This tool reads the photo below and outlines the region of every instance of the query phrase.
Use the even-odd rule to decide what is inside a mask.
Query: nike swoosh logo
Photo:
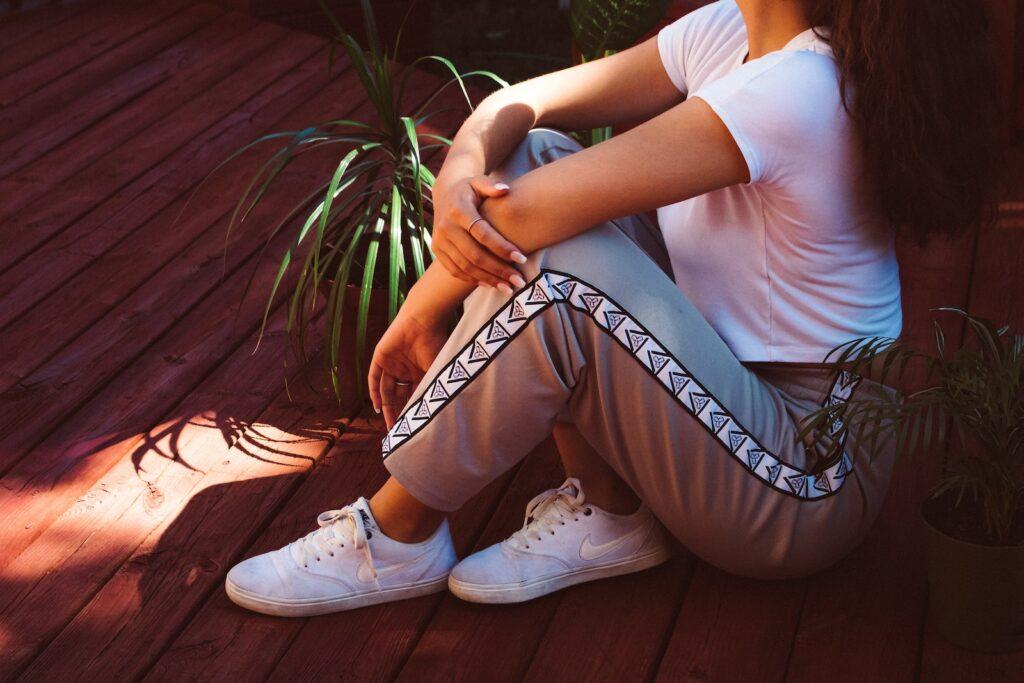
[[[388,577],[401,571],[415,564],[421,560],[423,556],[418,556],[407,561],[382,567],[376,568],[376,580],[374,577],[369,565],[369,561],[365,559],[361,562],[357,570],[357,579],[364,583],[372,583]]]
[[[622,547],[639,536],[645,535],[650,529],[650,523],[647,523],[627,534],[626,535],[603,544],[597,545],[593,544],[589,535],[584,539],[579,552],[580,557],[585,561],[591,561],[604,556]]]

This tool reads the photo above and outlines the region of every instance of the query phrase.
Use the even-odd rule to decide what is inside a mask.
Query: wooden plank
[[[9,48],[14,48],[18,47],[32,38],[63,24],[82,13],[84,9],[81,2],[73,5],[40,7],[35,9],[22,11],[15,13],[0,13],[0,43]],[[4,63],[5,55],[0,60],[0,66]]]
[[[180,197],[42,302],[15,326],[0,334],[0,344],[13,352],[0,360],[0,382],[5,388],[0,426],[6,432],[8,450],[0,456],[0,470],[10,465],[18,450],[25,450],[65,414],[98,387],[197,300],[211,290],[227,268],[230,273],[260,248],[260,233],[239,229],[225,243],[224,228],[227,213],[232,209],[231,198],[238,196],[258,162],[251,155],[211,181],[172,231],[167,229],[180,214],[187,198]],[[294,176],[298,182],[292,195],[286,195],[282,186],[273,191],[274,203],[257,211],[254,222],[276,218],[271,212],[276,205],[280,216],[313,186],[313,168],[325,173],[331,161],[326,152],[306,159]],[[292,116],[300,117],[321,116],[330,95],[324,94]],[[354,83],[351,73],[338,83],[339,88]],[[98,294],[83,300],[82,291]]]
[[[115,439],[111,437],[144,429],[168,409],[224,356],[222,335],[233,336],[231,318],[223,319],[224,299],[233,302],[242,294],[239,288],[229,293],[216,285],[221,278],[223,238],[215,221],[222,220],[247,166],[235,165],[237,175],[222,176],[222,184],[207,188],[216,201],[199,202],[200,209],[178,227],[183,232],[191,221],[210,227],[211,236],[197,241],[188,251],[151,278],[119,306],[92,327],[39,375],[39,381],[3,395],[5,434],[11,437],[1,456],[9,464],[18,458],[15,442],[40,444],[5,475],[6,488],[0,490],[0,514],[25,520],[28,527],[12,525],[0,530],[0,565],[35,536],[66,506],[37,497],[63,482],[60,494],[72,500],[110,467],[110,460],[98,454]],[[252,229],[239,231],[228,260],[229,275],[259,248],[269,226],[263,215],[256,215]],[[309,186],[300,176],[268,197],[265,211],[278,214]],[[285,124],[301,122],[326,110],[337,91],[330,87],[291,114]],[[215,338],[202,340],[202,359],[179,364],[180,348],[189,349],[197,342],[187,341],[193,328]],[[23,423],[12,419],[15,407],[22,410],[30,404],[38,406]],[[111,261],[120,269],[130,262],[134,247],[129,245],[127,253]],[[177,213],[177,207],[172,204],[156,223],[164,227]],[[89,398],[95,399],[70,420],[67,414]],[[212,320],[195,320],[193,312],[198,305]],[[245,338],[245,324],[255,324],[256,318],[238,323]],[[54,405],[40,400],[46,393]],[[96,291],[95,284],[80,291]],[[63,404],[65,390],[71,400]],[[215,289],[217,296],[207,297]]]
[[[96,21],[113,20],[114,16],[106,16],[94,11],[86,13],[84,2],[68,6],[51,6],[6,17],[0,23],[0,34],[6,49],[0,53],[0,77],[26,66],[47,54],[97,27]]]
[[[147,483],[149,492],[134,486],[135,499],[127,509],[116,509],[106,525],[97,549],[83,549],[102,568],[87,578],[76,572],[74,583],[65,580],[60,571],[47,581],[49,591],[38,591],[17,606],[18,614],[36,611],[25,618],[31,627],[44,620],[38,613],[41,605],[51,606],[45,621],[57,621],[65,606],[88,602],[70,621],[32,663],[25,676],[35,679],[62,679],[73,675],[105,680],[138,678],[178,631],[178,627],[219,583],[246,543],[333,442],[338,433],[337,406],[330,394],[304,391],[300,380],[293,401],[283,391],[262,415],[254,415],[251,406],[232,406],[223,394],[245,394],[253,383],[258,392],[279,388],[281,383],[255,380],[243,357],[201,400],[199,415],[215,409],[220,417],[207,427],[188,426],[184,436],[193,431],[193,440],[180,445],[183,463],[171,464]],[[79,583],[93,584],[95,575],[110,576],[90,601]],[[278,361],[288,346],[282,331],[272,348],[273,358]],[[225,444],[221,421],[227,420],[234,439]],[[154,494],[159,497],[160,509],[155,511],[149,501]],[[67,563],[86,564],[72,556]],[[191,420],[191,407],[181,418]],[[106,573],[111,563],[117,573]],[[108,553],[116,562],[103,561]]]
[[[143,131],[69,178],[67,182],[80,188],[92,184],[100,195],[103,186],[137,173],[142,174],[97,204],[88,207],[86,214],[67,226],[87,198],[80,193],[58,195],[43,208],[35,210],[34,226],[56,235],[0,275],[0,330],[47,297],[53,290],[72,279],[81,269],[120,241],[172,201],[189,191],[221,160],[265,131],[270,123],[290,108],[304,101],[327,82],[325,74],[326,51],[311,59],[305,59],[320,45],[318,40],[296,35],[251,59],[245,69],[227,71],[230,76],[169,114],[150,131]],[[268,118],[260,109],[268,105],[268,112],[277,111]],[[299,84],[304,84],[300,92],[291,92]]]
[[[63,216],[63,226],[104,199],[153,161],[153,157],[143,155],[140,160],[122,158],[119,165],[111,166],[120,154],[137,153],[168,139],[177,139],[175,129],[195,130],[197,123],[179,120],[189,102],[218,82],[229,89],[231,81],[243,74],[250,60],[284,38],[286,31],[272,25],[255,23],[251,19],[235,20],[228,15],[173,48],[178,57],[171,62],[162,55],[154,61],[163,64],[166,79],[134,98],[122,108],[102,118],[77,135],[69,135],[52,149],[46,141],[36,151],[26,146],[27,165],[0,181],[1,188],[20,191],[20,195],[4,210],[10,224],[4,228],[12,239],[29,245],[19,247],[20,254],[50,236],[43,226],[49,226],[55,215]],[[63,201],[57,213],[45,206],[51,197]],[[198,124],[208,124],[212,116],[198,116]],[[70,184],[74,183],[74,193],[59,193]],[[102,159],[107,165],[85,170]],[[74,117],[74,112],[61,112],[56,117]],[[13,259],[8,256],[0,263],[5,268]],[[294,37],[295,42],[311,41],[306,37]],[[75,126],[73,121],[59,121],[61,125]],[[111,139],[128,141],[112,146]]]
[[[393,674],[433,612],[440,596],[319,618],[311,621],[271,619],[235,608],[218,589],[154,669],[151,678],[263,677],[273,672],[273,676],[292,676],[299,672],[312,679],[333,676],[339,669],[356,679],[376,680]],[[343,454],[344,466],[333,473],[316,471],[281,514],[290,523],[278,518],[249,555],[282,545],[308,529],[308,520],[320,510],[324,499],[343,491],[342,501],[371,493],[387,476],[378,461],[381,432],[377,431],[368,446],[372,456],[366,461]],[[453,534],[458,552],[465,552],[471,545],[507,483],[507,478],[494,483],[453,518]],[[461,114],[436,119],[434,131],[446,134],[462,119]],[[348,446],[343,453],[348,453],[356,447]]]
[[[823,675],[835,676],[837,660],[842,662],[842,680],[900,681],[913,680],[916,670],[925,598],[922,534],[918,519],[918,506],[926,491],[925,478],[907,467],[894,481],[880,519],[864,542],[845,560],[809,579],[805,606],[788,667],[787,681],[818,681]]]
[[[779,681],[783,679],[794,631],[799,619],[804,592],[804,581],[765,582],[733,576],[704,563],[700,563],[688,589],[657,674],[659,681]]]
[[[49,82],[62,76],[69,70],[92,59],[144,31],[165,18],[162,11],[157,12],[153,6],[144,4],[124,7],[115,13],[111,8],[99,8],[72,22],[66,22],[58,26],[61,31],[48,32],[31,43],[35,50],[15,49],[10,51],[25,55],[26,63],[22,67],[0,78],[0,107],[7,107],[45,86]],[[77,34],[78,38],[63,45],[50,39],[62,40],[68,33]],[[181,3],[170,3],[162,9],[175,11],[181,7]],[[28,64],[29,56],[36,51],[42,58]]]
[[[576,587],[522,604],[487,606],[463,602],[447,594],[397,676],[400,681],[464,680],[510,681],[522,679],[561,600]],[[547,442],[524,461],[475,548],[479,550],[501,540],[521,526],[523,512],[528,501],[542,491],[558,485],[565,477],[552,442]]]
[[[137,572],[135,566],[140,562],[129,560],[111,582],[107,583],[82,614],[72,621],[62,636],[74,640],[79,656],[89,655],[84,663],[80,662],[77,668],[84,668],[101,677],[103,671],[120,667],[120,673],[125,674],[123,647],[132,652],[132,675],[144,669],[149,661],[159,653],[161,637],[168,639],[175,634],[173,614],[180,614],[183,619],[188,617],[190,600],[197,604],[205,595],[199,587],[206,579],[202,575],[185,590],[181,587],[175,567],[165,574],[166,567],[159,565],[153,568],[154,579],[143,578],[139,583],[144,584],[145,598],[138,601],[132,599],[130,594],[139,587],[130,580]],[[231,552],[230,545],[224,544],[224,533],[240,544],[248,537],[242,532],[223,531],[223,525],[209,523],[207,515],[189,517],[186,512],[175,519],[173,526],[164,530],[159,540],[162,545],[169,536],[187,539],[189,543],[206,543],[205,548],[214,548],[216,552]],[[59,595],[74,608],[74,600],[86,600],[90,594],[88,585],[83,591],[82,580],[70,587],[63,577],[58,574],[53,582],[45,581],[45,589],[33,587],[33,596],[52,606]],[[257,525],[260,521],[260,515],[253,512],[252,498],[256,497],[265,505],[273,498],[274,490],[267,491],[263,483],[259,494],[248,493],[236,503],[240,509],[221,515],[211,514],[214,518],[237,520],[242,524]],[[17,612],[26,623],[15,630],[20,634],[36,632],[35,641],[45,640],[48,632],[39,633],[39,619],[32,616],[36,613],[33,602],[26,598],[17,598]],[[66,649],[58,642],[33,665],[30,676],[41,675],[39,671],[52,669],[63,670],[67,665]],[[90,566],[90,573],[98,573],[101,580],[107,575],[96,569],[96,552],[111,551],[110,545],[79,560],[76,564]],[[175,491],[192,489],[188,486],[164,485],[159,488],[162,504],[175,497]],[[105,498],[104,505],[108,516],[112,504],[107,475],[97,486]],[[136,553],[144,558],[150,555],[162,557],[166,550],[145,548]],[[196,404],[196,409],[211,403],[218,405],[217,392],[213,390],[206,399]],[[91,611],[101,615],[104,626],[111,625],[107,630],[95,628]],[[289,490],[292,484],[267,479],[277,488],[278,493]],[[211,567],[211,560],[205,555],[192,566]],[[77,634],[78,625],[82,623],[90,635],[87,639]],[[182,517],[187,517],[200,528],[184,528]],[[229,493],[217,495],[218,505],[231,498]],[[114,551],[125,539],[115,538],[112,543]],[[239,368],[235,368],[225,374],[230,377],[239,375]],[[224,576],[222,572],[211,581],[218,585]],[[213,562],[213,566],[230,566],[230,562]],[[44,536],[35,544],[47,548]],[[205,467],[190,460],[190,464],[201,470]],[[230,479],[224,472],[220,471],[226,485]],[[265,289],[268,282],[264,281],[257,286]],[[281,235],[281,240],[287,241],[289,235]],[[192,414],[193,410],[184,410],[184,415]],[[135,609],[140,602],[144,607],[140,610]],[[122,461],[120,469],[124,469],[128,466]],[[329,404],[332,414],[337,408]],[[58,615],[66,613],[67,609],[57,612]],[[121,622],[110,617],[116,614]],[[122,576],[127,573],[129,578],[122,580]],[[47,656],[51,652],[58,653],[52,657]],[[210,525],[204,530],[201,523]],[[133,642],[131,638],[138,638],[140,642]],[[231,485],[232,492],[239,487]],[[134,625],[125,627],[125,621]],[[138,522],[130,528],[137,529]],[[179,593],[186,590],[184,598]],[[148,568],[149,563],[141,563]],[[67,635],[71,631],[77,635]],[[31,651],[31,647],[21,649]],[[134,635],[126,637],[129,632]]]
[[[590,583],[567,591],[559,603],[524,678],[529,681],[572,680],[603,681],[649,681],[657,669],[692,573],[693,559],[680,550],[677,557],[660,567],[639,573]],[[712,680],[730,680],[713,676]]]
[[[66,73],[30,95],[5,107],[0,113],[0,176],[9,174],[46,150],[67,139],[92,122],[165,78],[167,63],[150,63],[150,58],[178,42],[223,14],[220,10],[209,6],[193,6],[179,12],[177,3],[153,11],[164,21],[80,66],[69,64]]]
[[[263,353],[254,358],[249,353],[255,338],[235,349],[233,355],[164,419],[141,435],[129,435],[115,448],[120,457],[110,470],[5,568],[2,586],[4,622],[10,626],[0,637],[0,675],[11,676],[22,670],[69,622],[75,630],[73,619],[100,589],[113,590],[120,600],[99,619],[88,618],[93,639],[108,633],[97,626],[117,626],[113,612],[138,606],[120,590],[155,586],[171,572],[178,588],[189,594],[200,589],[193,572],[209,572],[217,560],[207,556],[183,566],[178,548],[167,547],[182,529],[199,527],[205,514],[216,514],[215,505],[195,504],[212,493],[224,489],[213,501],[241,492],[250,510],[216,520],[224,533],[217,536],[222,549],[231,547],[225,536],[240,544],[246,535],[235,536],[226,529],[233,523],[251,523],[253,510],[269,503],[269,497],[249,498],[246,479],[262,477],[285,487],[295,474],[305,471],[335,435],[336,427],[324,408],[327,404],[336,417],[336,404],[323,393],[316,402],[308,395],[292,403],[282,390],[280,362],[289,345],[282,328],[287,313],[280,306]],[[145,609],[154,609],[165,629],[172,624],[167,606],[146,598]],[[66,649],[58,664],[84,669],[97,663],[68,657]],[[135,633],[150,644],[159,637],[159,627],[151,625]],[[261,286],[270,286],[276,270],[268,263],[257,280]],[[84,655],[87,641],[80,638],[73,651]],[[135,666],[145,666],[145,660],[133,656]],[[39,666],[55,666],[44,657]],[[294,384],[301,390],[307,385],[301,381]],[[177,607],[186,605],[179,594]],[[239,478],[239,486],[228,485]]]
[[[921,664],[920,679],[921,683],[1021,683],[1024,679],[1024,652],[992,654],[969,651],[952,644],[934,630],[930,624],[926,624]]]
[[[151,289],[134,313],[116,310],[107,316],[111,326],[91,329],[76,344],[59,371],[76,374],[89,381],[86,370],[103,373],[96,361],[80,358],[80,346],[91,347],[94,354],[105,348],[98,362],[106,365],[110,356],[122,355],[109,369],[117,377],[70,419],[66,418],[54,432],[40,431],[45,440],[5,475],[5,486],[0,488],[0,514],[11,523],[0,529],[0,566],[44,530],[54,517],[109,469],[118,456],[112,435],[135,434],[154,422],[230,350],[222,338],[237,333],[223,316],[225,308],[220,297],[240,297],[239,289],[230,294],[219,288],[217,297],[207,297],[199,306],[211,320],[194,318],[194,303],[182,298],[196,279],[211,277],[207,286],[214,286],[221,268],[220,246],[213,247],[197,267],[181,266],[184,282],[172,283],[155,276],[140,292]],[[339,98],[338,86],[352,86],[345,80],[333,84],[286,118],[285,127],[305,126],[312,114],[321,117]],[[124,338],[129,347],[149,333],[160,340],[134,360],[112,341],[111,336]],[[290,181],[268,198],[270,212],[280,209],[280,201],[291,202],[304,191]],[[206,188],[214,198],[232,197],[239,178],[230,176],[225,186]],[[161,338],[163,323],[149,317],[177,316],[189,311],[187,319],[173,322],[172,332]],[[351,99],[354,110],[332,110],[340,116],[366,117],[368,104]],[[410,96],[421,101],[426,95],[422,89],[435,81],[425,78],[411,81]],[[253,251],[261,245],[261,231],[246,233],[244,241]],[[203,349],[188,363],[180,363],[181,347],[192,350],[193,346]],[[236,321],[238,328],[255,323],[258,317]],[[160,300],[159,307],[145,301],[151,296]],[[56,490],[60,498],[41,495]],[[200,337],[200,341],[189,341],[192,333]],[[220,236],[212,244],[224,244]],[[255,216],[257,228],[262,218]]]
[[[286,677],[313,680],[343,677],[349,680],[383,680],[401,660],[402,649],[412,642],[442,596],[436,595],[312,619],[278,619],[249,612],[230,603],[219,584],[197,615],[156,664],[146,679],[153,680],[264,678],[273,670],[272,678]],[[380,460],[381,422],[368,423],[361,421],[350,427],[330,457],[316,469],[269,524],[259,540],[244,553],[244,557],[277,548],[307,532],[316,513],[372,493],[387,477]],[[472,545],[508,479],[491,484],[453,519],[453,534],[457,549],[462,552]]]

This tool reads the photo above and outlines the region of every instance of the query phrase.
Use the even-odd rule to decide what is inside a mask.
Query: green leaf
[[[389,280],[388,297],[388,321],[394,320],[398,309],[399,285],[399,277],[404,274],[404,251],[402,247],[402,200],[397,186],[393,186],[389,211],[390,227]]]
[[[657,25],[664,15],[668,6],[668,0],[573,0],[571,9],[570,22],[575,41],[586,61],[603,56],[606,51],[617,51],[626,49]]]
[[[367,247],[366,256],[358,308],[356,338],[356,361],[357,373],[360,377],[365,374],[364,359],[366,352],[366,337],[368,317],[370,308],[373,285],[373,276],[375,271],[378,252],[385,224],[383,216],[377,219],[372,236]]]

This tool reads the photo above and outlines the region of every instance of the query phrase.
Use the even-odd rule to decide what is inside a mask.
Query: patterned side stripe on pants
[[[740,464],[765,484],[785,494],[804,500],[820,500],[839,491],[852,467],[852,461],[845,451],[828,468],[817,474],[808,473],[783,461],[763,447],[696,378],[637,321],[605,293],[571,275],[545,269],[502,307],[437,375],[419,399],[406,409],[382,441],[382,451],[385,458],[424,427],[441,410],[513,339],[524,330],[530,321],[552,305],[564,304],[583,312],[601,329],[615,338],[675,399],[683,408],[699,421]],[[838,406],[850,400],[861,378],[849,372],[840,372],[825,403]],[[833,437],[841,431],[842,422],[836,418],[830,430]]]

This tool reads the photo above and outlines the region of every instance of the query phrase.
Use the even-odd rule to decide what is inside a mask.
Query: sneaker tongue
[[[570,477],[565,480],[559,489],[559,490],[567,493],[572,497],[578,497],[582,492],[581,486],[578,478]]]
[[[361,517],[365,528],[371,530],[380,530],[372,514],[369,503],[364,497],[361,497],[350,506],[357,510]]]

